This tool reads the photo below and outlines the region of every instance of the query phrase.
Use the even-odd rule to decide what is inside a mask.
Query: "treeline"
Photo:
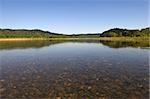
[[[36,29],[32,30],[20,29],[0,29],[0,38],[94,38],[99,37],[99,33],[95,34],[74,34],[70,35],[55,33],[47,31],[44,31]]]
[[[142,37],[149,36],[150,34],[150,28],[146,28],[139,30],[129,30],[125,29],[113,28],[115,29],[111,29],[107,31],[104,31],[101,35],[100,33],[100,37]]]
[[[51,33],[53,32],[39,30],[37,29],[33,30],[19,29],[0,29],[0,38],[45,38],[58,37],[62,37],[66,35],[55,33]]]
[[[32,30],[20,29],[0,29],[0,38],[91,38],[106,37],[146,37],[150,35],[150,30],[149,28],[145,28],[140,30],[129,30],[125,29],[113,28],[115,29],[111,29],[100,34],[101,33],[87,34],[76,34],[68,35],[56,33],[51,32],[47,31],[44,31],[36,29]]]
[[[76,34],[68,35],[56,33],[51,32],[47,31],[44,31],[36,29],[32,30],[20,29],[0,29],[0,38],[92,38],[90,37],[96,38],[94,37],[99,37],[99,33],[95,34]]]

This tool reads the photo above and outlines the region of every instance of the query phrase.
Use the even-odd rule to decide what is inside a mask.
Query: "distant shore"
[[[0,41],[22,41],[37,40],[56,40],[61,41],[68,40],[66,41],[79,40],[98,40],[113,41],[135,41],[140,42],[141,41],[145,41],[149,42],[150,38],[149,40],[149,37],[101,37],[97,38],[0,38]]]

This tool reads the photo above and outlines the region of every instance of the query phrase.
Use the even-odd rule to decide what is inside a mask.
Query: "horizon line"
[[[100,34],[111,29],[121,29],[134,30],[140,30],[145,28],[149,28],[150,30],[150,26],[145,26],[147,27],[137,28],[131,28],[133,29],[129,28],[117,28],[119,27],[110,28],[106,30],[105,30],[102,32],[91,32],[77,33],[73,33],[69,34],[61,32],[56,32],[44,29],[34,28],[30,29],[32,28],[1,28],[0,26],[0,29],[5,29],[12,30],[10,29],[15,30],[40,30],[46,32],[54,33],[68,35],[73,35],[86,34],[96,34],[100,33]]]

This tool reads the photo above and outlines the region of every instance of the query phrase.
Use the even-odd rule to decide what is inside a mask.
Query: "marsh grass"
[[[22,41],[37,40],[43,40],[58,41],[83,41],[86,40],[84,41],[89,40],[96,40],[111,41],[130,41],[141,42],[142,41],[149,42],[150,38],[149,40],[149,37],[101,37],[97,38],[0,38],[0,41]]]
[[[139,42],[144,41],[149,42],[150,38],[149,40],[149,37],[100,37],[99,40],[112,41],[134,41]]]

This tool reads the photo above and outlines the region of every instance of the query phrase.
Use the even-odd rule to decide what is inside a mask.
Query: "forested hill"
[[[113,28],[115,29],[111,29],[107,31],[104,31],[101,35],[100,33],[100,37],[137,37],[150,36],[150,28],[146,28],[139,30],[131,30],[125,29]]]
[[[44,37],[48,38],[58,36],[63,36],[63,34],[54,33],[47,31],[40,30],[36,29],[32,30],[20,29],[0,29],[0,38],[29,38],[34,37],[32,38]]]
[[[0,38],[67,38],[65,37],[70,38],[90,38],[105,37],[145,37],[150,36],[150,30],[149,28],[145,28],[140,30],[131,30],[125,29],[113,28],[115,29],[111,29],[103,32],[103,33],[83,34],[76,34],[68,35],[56,33],[51,32],[47,31],[40,30],[36,29],[32,30],[20,29],[0,29]]]
[[[99,33],[89,34],[75,34],[69,35],[65,34],[55,33],[47,31],[40,30],[36,29],[32,30],[20,29],[0,29],[0,38],[92,38],[99,37]]]

